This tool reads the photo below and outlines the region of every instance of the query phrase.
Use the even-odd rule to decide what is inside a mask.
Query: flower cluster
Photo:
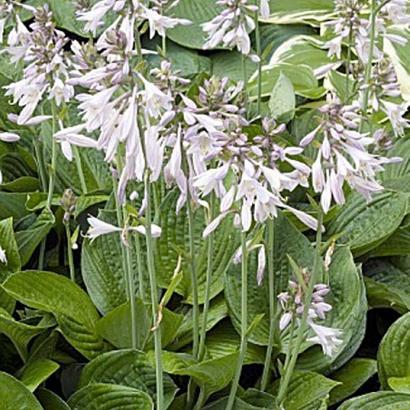
[[[342,344],[341,338],[342,334],[341,330],[321,325],[316,322],[319,320],[325,320],[327,311],[328,313],[333,307],[324,301],[324,297],[330,292],[330,288],[324,284],[315,284],[310,304],[308,308],[307,323],[314,335],[305,340],[314,344],[320,344],[324,353],[329,356],[333,356],[337,351],[338,346]],[[305,299],[306,287],[309,280],[309,276],[306,270],[302,270],[305,282],[303,285],[290,280],[288,291],[279,294],[278,299],[283,310],[279,325],[281,331],[288,329],[291,323],[299,327],[301,318],[305,309],[304,303]]]
[[[343,186],[346,181],[352,189],[361,193],[366,199],[370,199],[372,194],[384,189],[377,180],[377,173],[383,170],[383,165],[392,162],[398,161],[398,158],[386,158],[370,152],[369,147],[377,144],[376,135],[363,134],[359,132],[359,124],[361,119],[358,104],[343,105],[337,97],[330,93],[327,97],[327,103],[320,108],[321,120],[318,126],[301,140],[300,145],[304,147],[314,142],[318,147],[317,157],[312,166],[312,184],[315,192],[321,193],[321,205],[325,213],[330,209],[332,197],[337,204],[343,204],[345,200]],[[319,136],[322,137],[319,143]]]
[[[10,115],[9,118],[20,125],[35,125],[52,117],[43,115],[35,116],[35,111],[39,104],[45,96],[59,106],[64,102],[70,101],[74,94],[74,87],[67,83],[68,77],[68,62],[63,49],[67,41],[64,33],[56,28],[52,21],[52,13],[45,7],[34,10],[34,21],[28,30],[17,14],[16,19],[16,25],[10,32],[7,39],[7,53],[11,56],[11,60],[16,63],[22,60],[26,65],[22,79],[5,87],[7,90],[6,95],[13,97],[13,102],[24,108],[18,116]]]
[[[249,0],[218,0],[217,4],[224,7],[223,11],[212,20],[203,24],[203,29],[209,37],[203,48],[214,48],[221,44],[225,47],[234,48],[236,47],[239,52],[245,55],[249,55],[251,51],[251,41],[248,33],[255,29],[255,24],[253,14],[259,12],[263,18],[269,18],[269,4],[268,0],[260,0],[260,6],[249,4]]]

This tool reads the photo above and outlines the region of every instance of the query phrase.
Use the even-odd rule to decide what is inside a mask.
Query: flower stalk
[[[153,323],[158,323],[158,310],[159,306],[158,299],[158,293],[154,260],[153,245],[151,227],[152,220],[151,209],[151,184],[149,178],[149,170],[146,171],[144,181],[146,197],[146,213],[145,218],[146,236],[147,258],[147,264],[150,281],[151,299],[151,303],[153,319]],[[157,410],[164,410],[163,384],[162,356],[161,330],[161,326],[156,326],[153,331],[154,335],[155,361],[156,375],[156,390]]]
[[[277,317],[276,312],[277,300],[276,302],[275,279],[275,227],[274,220],[270,218],[267,223],[268,247],[267,245],[268,252],[267,256],[268,268],[268,283],[269,305],[269,316],[270,324],[268,344],[265,359],[264,367],[261,382],[261,390],[265,391],[268,385],[272,359],[273,345],[274,347],[277,332],[276,319]]]
[[[307,323],[309,310],[311,303],[315,284],[321,272],[321,250],[322,234],[323,210],[318,206],[318,226],[316,238],[316,245],[313,268],[312,274],[311,274],[305,296],[304,303],[304,307],[302,316],[297,333],[296,340],[291,353],[290,359],[285,368],[281,381],[277,398],[277,403],[280,407],[286,397],[289,384],[294,371],[297,359],[298,358],[301,345],[305,336],[305,332],[307,328]]]
[[[247,333],[248,315],[248,253],[246,237],[247,237],[246,232],[241,232],[241,250],[242,254],[241,265],[241,337],[238,361],[231,387],[226,410],[230,410],[234,409],[235,399],[239,384],[240,376],[241,374],[247,348],[247,341],[248,337]]]

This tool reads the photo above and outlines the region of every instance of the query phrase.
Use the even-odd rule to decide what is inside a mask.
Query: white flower
[[[259,11],[262,18],[267,19],[269,18],[270,14],[269,0],[260,0],[260,9]]]
[[[0,245],[0,262],[3,264],[7,265],[8,262],[6,254],[6,252]]]
[[[307,341],[317,344],[320,344],[322,348],[324,353],[328,356],[333,357],[337,350],[338,346],[344,342],[340,338],[342,334],[341,330],[315,324],[311,321],[308,322],[310,328],[315,332],[316,336],[308,338]]]
[[[162,91],[154,84],[146,79],[142,76],[139,76],[143,82],[145,90],[142,94],[143,95],[144,105],[145,110],[148,115],[153,118],[158,118],[162,111],[167,111],[172,109],[172,97],[166,94]]]
[[[148,21],[150,30],[150,34],[149,36],[151,40],[155,35],[156,31],[161,37],[165,37],[167,29],[173,28],[179,25],[189,25],[193,23],[190,20],[165,16],[157,12],[156,10],[144,7],[144,11],[143,15]]]
[[[74,87],[68,84],[64,84],[62,80],[58,78],[54,81],[54,85],[49,94],[49,99],[55,98],[54,99],[55,101],[57,106],[59,106],[64,102],[68,102],[74,95]]]
[[[83,123],[79,125],[62,129],[55,134],[54,133],[54,138],[61,144],[61,148],[64,155],[68,161],[72,161],[73,155],[71,145],[75,145],[80,147],[93,148],[97,149],[98,147],[97,141],[89,137],[85,136],[79,133],[86,127]]]
[[[122,229],[113,225],[103,221],[95,217],[90,216],[87,220],[88,224],[89,222],[90,227],[87,232],[86,236],[92,240],[92,241],[99,237],[99,236],[108,234],[116,232],[122,232]]]

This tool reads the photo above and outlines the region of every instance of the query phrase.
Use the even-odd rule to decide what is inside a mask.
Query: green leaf
[[[303,410],[309,408],[318,408],[316,406],[311,407],[312,405],[325,398],[326,398],[333,389],[341,383],[331,380],[317,373],[309,372],[294,372],[293,376],[289,384],[287,396],[282,406],[287,410]],[[278,391],[280,383],[278,379],[274,384],[270,392],[274,395],[276,395]]]
[[[328,236],[342,234],[340,241],[349,245],[354,255],[359,256],[364,254],[375,248],[392,234],[400,225],[407,211],[407,196],[400,193],[388,192],[384,192],[374,196],[370,201],[366,201],[360,194],[353,194],[349,196],[346,203],[336,217],[328,226]],[[389,218],[384,217],[389,214]]]
[[[212,73],[217,76],[221,78],[227,77],[234,81],[244,81],[244,73],[246,76],[246,82],[251,77],[257,68],[257,64],[250,59],[244,56],[240,53],[235,50],[233,51],[219,51],[214,53],[211,58],[212,60]],[[245,74],[243,68],[243,64],[242,59],[245,58]]]
[[[366,266],[366,274],[365,281],[369,303],[373,307],[386,307],[395,309],[400,313],[404,313],[410,310],[410,277],[409,273],[398,268],[389,262],[382,260],[376,260]]]
[[[191,48],[202,49],[206,39],[206,33],[204,33],[201,24],[202,24],[211,20],[219,14],[224,8],[217,5],[214,0],[202,0],[198,2],[194,0],[182,0],[174,7],[170,8],[168,15],[175,17],[191,20],[192,24],[187,26],[182,26],[180,25],[167,31],[167,37],[168,37],[175,42],[185,47]]]
[[[221,390],[229,384],[233,377],[235,370],[238,357],[238,353],[236,352],[227,356],[223,356],[215,359],[205,360],[197,364],[191,356],[186,354],[167,352],[163,352],[162,356],[164,369],[168,373],[172,374],[192,377],[197,385],[204,389],[206,395],[209,395],[217,391]],[[151,352],[151,362],[153,362],[153,355]]]
[[[273,67],[263,69],[261,77],[262,85],[262,97],[269,97],[275,84],[276,84],[281,74],[284,74],[289,79],[293,86],[294,93],[301,96],[312,97],[311,90],[318,90],[318,82],[313,73],[313,71],[308,65],[300,65],[296,66],[288,63],[275,64]],[[258,80],[255,74],[250,80],[248,86],[248,92],[252,99],[257,98],[258,88]]]
[[[327,56],[327,51],[323,49],[323,43],[312,36],[307,36],[301,35],[292,37],[275,50],[266,68],[274,67],[276,64],[283,63],[293,64],[294,66],[307,65],[314,71],[324,69],[322,68],[331,64],[335,68],[341,64],[341,62],[336,62]]]
[[[353,95],[354,89],[354,83],[350,77],[347,82],[346,75],[335,70],[333,70],[327,74],[325,80],[324,85],[327,90],[335,92],[338,97],[339,97],[341,101],[347,101],[349,97]]]
[[[278,24],[301,23],[305,23],[319,25],[319,23],[326,20],[333,15],[334,5],[333,0],[293,0],[292,2],[285,0],[270,0],[270,16],[267,21]]]
[[[130,387],[148,393],[155,401],[156,393],[156,379],[155,370],[151,365],[147,356],[144,352],[136,350],[120,350],[106,353],[99,356],[86,365],[82,371],[79,388],[83,387],[90,384],[101,383],[105,383]],[[168,375],[164,375],[164,401],[166,409],[170,405],[176,393],[176,387],[172,380]]]
[[[57,395],[51,391],[47,389],[43,388],[39,388],[36,392],[36,396],[45,410],[70,410],[70,409],[66,403]]]
[[[5,252],[7,260],[7,263],[0,262],[0,282],[4,280],[10,273],[15,272],[21,269],[21,262],[19,252],[14,233],[13,228],[13,218],[9,218],[0,222],[0,246]]]
[[[100,335],[102,336],[117,348],[132,348],[131,325],[131,315],[129,302],[126,302],[110,312],[97,323],[97,329]],[[152,329],[151,309],[151,305],[144,305],[141,300],[136,298],[136,315],[139,321],[137,331],[137,348],[142,350],[146,348],[147,344],[152,337],[151,327]],[[165,308],[163,311],[163,317],[160,325],[162,338],[162,346],[164,347],[173,341],[182,322],[183,316]]]
[[[183,315],[183,320],[181,324],[175,337],[175,341],[172,345],[172,350],[178,350],[192,342],[193,336],[192,332],[193,326],[193,311],[191,308],[188,312]],[[225,301],[222,296],[217,296],[211,303],[208,311],[206,329],[207,332],[215,326],[228,315],[228,309]],[[200,326],[200,330],[202,328],[203,316],[203,312],[200,312],[199,322]]]
[[[392,377],[388,379],[388,385],[395,391],[401,393],[405,393],[410,394],[410,376],[406,376],[408,377],[402,377],[400,378],[396,377]]]
[[[102,339],[97,333],[96,326],[99,316],[89,297],[80,287],[64,276],[49,272],[35,271],[26,271],[14,274],[7,279],[3,286],[8,293],[19,301],[31,307],[43,310],[51,313],[55,316],[63,334],[69,342],[86,357],[91,358],[99,354],[105,349],[105,345]]]
[[[28,362],[24,368],[23,368],[20,380],[32,393],[44,382],[53,374],[60,368],[59,364],[51,360],[47,359],[36,359],[38,360]]]
[[[356,397],[351,399],[343,403],[338,409],[339,410],[406,410],[410,408],[410,395],[406,394],[391,392],[375,392]]]
[[[84,22],[79,20],[75,13],[76,11],[75,3],[69,0],[48,0],[48,3],[53,14],[53,19],[56,23],[58,27],[64,29],[81,36],[87,37],[87,33],[85,33],[83,29],[84,25]]]
[[[207,354],[210,359],[214,359],[229,355],[238,351],[240,346],[240,338],[232,326],[228,321],[224,321],[206,334],[206,344]],[[255,345],[251,343],[248,343],[247,349],[244,360],[244,364],[255,364],[253,363],[263,364],[265,357],[265,349],[260,346]]]
[[[30,259],[36,249],[51,230],[55,223],[55,219],[53,214],[49,209],[44,209],[34,222],[29,229],[22,230],[15,232],[15,235],[18,246],[21,259],[22,266],[26,265]]]
[[[408,255],[410,252],[410,226],[407,221],[404,226],[400,226],[391,236],[378,247],[372,251],[369,256],[374,257],[387,256],[391,256]]]
[[[25,216],[29,213],[25,206],[27,194],[23,193],[8,193],[0,191],[0,219],[3,219],[11,217],[15,220],[19,220]]]
[[[186,212],[181,211],[176,215],[175,208],[178,195],[172,191],[164,200],[161,206],[160,219],[159,224],[162,229],[161,237],[156,240],[156,268],[160,287],[167,288],[171,280],[180,255],[183,257],[182,270],[184,274],[184,278],[176,292],[184,296],[188,303],[192,303],[192,295],[189,256],[185,258],[185,249],[189,249],[188,222]],[[228,217],[221,224],[218,230],[214,234],[214,244],[213,271],[210,297],[211,299],[221,292],[223,288],[223,275],[230,265],[232,257],[239,244],[238,234],[232,224],[232,219]],[[204,303],[206,283],[207,250],[206,241],[202,241],[202,233],[205,227],[203,211],[199,209],[196,213],[194,229],[196,264],[198,283],[197,287],[199,303]]]
[[[281,72],[272,90],[270,97],[269,103],[269,107],[271,114],[273,118],[280,122],[289,122],[294,116],[296,101],[293,86],[290,80]]]
[[[35,326],[19,321],[15,320],[8,312],[0,308],[0,332],[6,335],[13,343],[16,349],[21,357],[24,361],[27,359],[27,347],[30,341],[36,336],[40,334],[46,330],[48,326],[44,326],[40,325]]]
[[[42,407],[38,401],[32,393],[19,381],[10,375],[6,373],[0,372],[0,392],[1,406],[5,409],[33,410],[42,410]]]
[[[97,329],[100,335],[114,346],[117,348],[128,348],[132,346],[131,327],[130,323],[131,315],[129,301],[111,311],[97,322]],[[144,349],[150,334],[150,330],[152,326],[152,321],[150,312],[140,299],[136,298],[136,316],[138,319],[138,323],[136,337],[136,345],[138,349]]]
[[[410,376],[410,312],[404,315],[394,322],[384,336],[379,347],[378,356],[379,378],[383,388],[388,388],[388,379],[392,377],[406,377]]]
[[[410,158],[407,156],[410,148],[410,139],[404,138],[395,142],[394,146],[388,151],[387,156],[390,157],[399,157],[403,159],[399,162],[389,164],[386,164],[385,171],[380,174],[383,186],[388,189],[401,192],[410,192]],[[410,96],[410,89],[409,94]]]
[[[341,382],[342,384],[333,389],[330,394],[330,404],[332,405],[341,401],[347,398],[357,391],[366,381],[376,374],[377,370],[377,362],[376,360],[360,358],[354,358],[336,372],[332,373],[331,377],[333,380]]]
[[[125,410],[153,410],[153,402],[149,395],[144,392],[129,387],[117,385],[99,383],[97,384],[91,384],[84,387],[72,395],[68,401],[69,406],[74,410],[114,410],[118,409]]]
[[[91,243],[90,241],[85,241],[82,248],[81,268],[83,279],[90,297],[95,305],[101,313],[106,313],[121,305],[127,301],[126,287],[121,246],[120,234],[110,234],[101,236]],[[137,275],[135,273],[135,281],[136,289],[138,289]],[[137,272],[135,261],[133,264],[133,272]]]
[[[43,388],[36,389],[36,396],[45,410],[70,410],[67,403],[61,398],[51,391]]]

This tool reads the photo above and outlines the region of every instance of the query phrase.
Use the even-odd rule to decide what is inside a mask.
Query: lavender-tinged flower
[[[321,204],[325,214],[330,209],[332,197],[337,204],[343,204],[345,200],[343,186],[346,181],[351,188],[361,193],[366,199],[370,199],[372,194],[381,191],[383,188],[376,179],[377,173],[383,170],[383,165],[388,163],[397,161],[397,157],[389,159],[370,152],[368,147],[376,144],[375,138],[366,134],[362,134],[357,131],[361,117],[358,113],[358,105],[343,105],[336,96],[329,94],[327,98],[327,104],[319,108],[324,118],[318,127],[301,140],[300,145],[304,147],[321,136],[321,140],[316,159],[312,166],[312,184],[315,192],[321,193]]]
[[[324,301],[324,297],[330,292],[330,288],[325,284],[315,284],[311,301],[308,309],[307,324],[315,336],[308,337],[306,341],[316,344],[320,344],[325,355],[332,356],[337,352],[338,347],[343,343],[341,339],[342,330],[328,327],[315,323],[319,320],[325,320],[327,314],[333,307]],[[277,297],[279,301],[283,311],[279,324],[280,331],[285,331],[289,326],[292,321],[299,327],[305,308],[304,304],[305,300],[305,292],[306,284],[309,280],[309,276],[306,270],[302,270],[303,279],[306,282],[304,286],[293,281],[289,281],[289,286],[288,291],[280,293]]]
[[[218,0],[216,4],[223,6],[224,10],[212,20],[203,24],[203,30],[208,34],[208,39],[203,48],[214,48],[221,44],[227,47],[236,47],[238,51],[245,55],[249,55],[251,50],[251,44],[248,32],[254,30],[255,26],[254,19],[250,16],[250,12],[255,12],[258,6],[249,5],[247,0]]]
[[[17,23],[15,28],[10,33],[8,37],[6,52],[10,54],[14,63],[23,60],[26,65],[22,79],[5,87],[7,90],[6,95],[13,96],[13,102],[23,108],[15,121],[20,125],[33,125],[50,118],[46,116],[34,116],[35,110],[45,95],[54,100],[57,106],[68,101],[74,94],[73,87],[67,83],[68,74],[67,69],[68,63],[63,49],[67,41],[63,32],[57,30],[52,22],[52,14],[45,7],[34,11],[34,21],[30,26],[29,32],[17,15],[16,19]]]

